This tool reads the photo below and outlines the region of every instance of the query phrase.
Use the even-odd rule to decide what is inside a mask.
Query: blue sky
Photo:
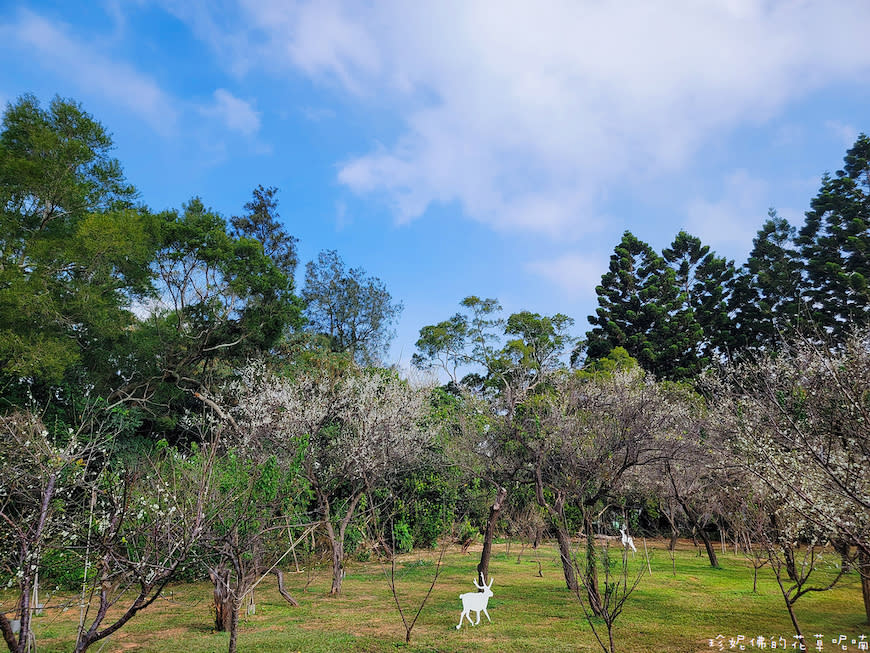
[[[614,246],[627,228],[660,251],[683,228],[741,265],[770,206],[799,227],[823,172],[840,169],[843,155],[870,118],[870,2],[850,1],[698,0],[593,2],[574,0],[534,2],[457,1],[421,2],[103,0],[90,3],[58,2],[5,3],[0,10],[0,102],[30,91],[46,102],[55,94],[76,99],[111,131],[128,178],[154,210],[179,206],[196,194],[226,217],[239,212],[257,184],[279,187],[280,212],[289,232],[299,237],[303,263],[324,249],[337,249],[349,266],[360,266],[381,279],[405,306],[391,360],[409,360],[420,327],[449,317],[466,294],[499,298],[507,311],[562,312],[576,318],[575,335],[583,335],[596,304],[594,291]]]

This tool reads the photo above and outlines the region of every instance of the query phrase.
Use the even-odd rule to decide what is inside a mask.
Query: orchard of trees
[[[42,580],[82,594],[75,652],[85,651],[114,633],[152,604],[171,581],[204,578],[213,583],[214,629],[229,631],[229,651],[237,650],[239,612],[264,576],[273,574],[287,603],[298,604],[284,586],[282,567],[299,556],[325,556],[332,577],[331,594],[341,594],[346,561],[476,540],[483,543],[476,571],[486,579],[495,537],[556,538],[566,588],[611,636],[598,639],[605,650],[615,650],[611,628],[633,586],[612,579],[612,565],[595,536],[614,533],[614,522],[650,536],[690,536],[704,546],[711,565],[719,566],[713,539],[729,540],[775,573],[794,630],[802,634],[794,603],[858,570],[870,622],[870,290],[870,138],[862,135],[847,153],[843,170],[825,178],[800,231],[771,211],[741,267],[683,231],[661,253],[626,231],[598,288],[598,308],[583,339],[572,336],[572,318],[524,311],[505,316],[497,300],[468,296],[452,318],[421,328],[413,365],[436,373],[408,379],[381,363],[402,307],[379,280],[327,250],[307,264],[300,288],[296,240],[279,219],[277,189],[259,186],[237,216],[224,218],[196,196],[177,210],[154,212],[142,203],[114,157],[107,130],[73,101],[56,98],[46,107],[27,95],[5,108],[0,145],[0,583],[16,602],[0,604],[0,631],[10,652],[22,653],[30,647],[35,591]],[[815,572],[833,554],[839,572],[821,582]]]

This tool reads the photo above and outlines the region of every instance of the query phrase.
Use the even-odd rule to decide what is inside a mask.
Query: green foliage
[[[360,268],[346,269],[343,261],[333,249],[319,253],[317,261],[307,263],[303,297],[307,305],[305,312],[311,329],[328,337],[333,351],[347,352],[360,364],[374,364],[380,360],[393,336],[392,326],[398,318],[403,307],[401,302],[394,302],[382,281],[376,277],[366,276],[366,272]]]
[[[806,213],[806,220],[797,240],[806,268],[806,298],[811,310],[811,318],[817,327],[829,329],[836,340],[842,341],[849,327],[866,325],[870,320],[870,189],[870,137],[862,133],[846,154],[843,168],[833,176],[825,175],[819,192],[811,202],[811,210]]]
[[[586,342],[573,353],[572,360],[577,362],[584,348],[587,357],[592,360],[604,357],[615,347],[622,347],[646,370],[661,378],[684,378],[692,376],[697,370],[696,348],[701,336],[700,328],[694,318],[691,308],[685,306],[677,285],[675,271],[645,243],[626,231],[610,259],[609,271],[602,276],[601,283],[596,289],[599,305],[595,316],[589,316],[589,322],[594,328],[586,334]]]
[[[104,128],[74,102],[56,97],[45,110],[33,96],[24,95],[5,109],[0,137],[0,375],[8,379],[27,378],[32,383],[57,383],[77,365],[89,371],[89,382],[102,387],[109,382],[134,320],[130,305],[150,292],[149,266],[154,246],[149,233],[150,219],[146,211],[134,207],[135,190],[125,180],[118,161],[109,156],[113,143]]]
[[[728,302],[735,273],[734,263],[716,255],[697,238],[684,231],[680,231],[671,246],[663,250],[663,256],[675,273],[675,279],[680,295],[683,310],[691,315],[684,318],[690,326],[691,336],[698,338],[693,351],[682,364],[685,371],[672,377],[679,378],[691,378],[726,350],[732,331]]]
[[[734,328],[729,344],[732,351],[755,351],[775,349],[800,324],[801,310],[801,295],[803,291],[803,264],[794,244],[795,230],[786,220],[780,217],[771,208],[768,219],[762,226],[753,242],[753,247],[736,280],[731,300],[731,307],[734,314]]]
[[[393,536],[394,547],[398,552],[405,553],[409,552],[413,549],[414,538],[407,523],[403,521],[394,523],[392,536]]]
[[[260,184],[253,192],[253,199],[243,206],[249,212],[242,216],[232,216],[231,221],[234,236],[257,241],[262,245],[265,255],[269,257],[286,278],[292,282],[298,260],[296,249],[298,239],[286,233],[279,221],[280,217],[277,211],[276,187],[265,188]]]
[[[79,552],[68,549],[51,547],[46,550],[42,556],[40,563],[41,582],[47,585],[52,585],[62,590],[73,591],[80,591],[85,578],[84,560]],[[89,571],[90,578],[94,577],[95,572],[92,567]]]
[[[464,544],[475,541],[480,535],[480,530],[472,524],[469,518],[465,517],[459,525],[457,535],[457,541]]]
[[[590,361],[579,370],[576,373],[579,378],[593,378],[597,376],[606,376],[611,375],[615,372],[630,371],[638,367],[637,361],[622,347],[614,347],[607,355],[602,358],[595,359]]]

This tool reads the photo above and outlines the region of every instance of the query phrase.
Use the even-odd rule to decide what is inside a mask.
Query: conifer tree
[[[753,247],[736,280],[734,290],[730,300],[734,326],[728,348],[734,354],[744,350],[756,351],[772,349],[797,326],[800,313],[802,286],[802,262],[794,244],[795,228],[771,209],[768,220],[762,226],[753,242]]]
[[[701,243],[700,239],[680,230],[671,246],[663,250],[663,256],[675,273],[675,280],[685,310],[690,310],[694,320],[700,330],[700,338],[696,347],[697,360],[695,366],[698,370],[719,356],[725,348],[731,329],[728,307],[728,299],[731,293],[735,272],[734,263],[716,255],[708,246]],[[698,329],[693,327],[691,333],[697,333]]]
[[[819,192],[812,202],[797,241],[806,266],[807,298],[811,318],[817,327],[828,329],[835,340],[841,340],[848,329],[855,325],[867,324],[870,319],[870,210],[870,137],[862,133],[853,146],[846,152],[844,168],[833,176],[825,175]]]
[[[594,328],[586,333],[586,341],[582,346],[588,359],[595,360],[606,356],[614,347],[623,347],[645,369],[662,378],[678,379],[692,377],[696,372],[695,346],[700,338],[698,325],[693,318],[691,310],[684,307],[678,290],[675,271],[647,244],[626,231],[610,259],[609,271],[602,276],[601,284],[596,288],[599,304],[596,315],[588,318]],[[572,358],[576,363],[582,349],[576,349]]]

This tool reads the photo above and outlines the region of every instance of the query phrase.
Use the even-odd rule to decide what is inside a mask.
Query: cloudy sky
[[[281,218],[299,241],[303,262],[325,249],[337,249],[346,262],[381,278],[405,307],[391,357],[409,359],[420,327],[449,317],[466,294],[499,298],[508,312],[525,309],[574,316],[576,335],[582,335],[610,254],[626,228],[660,251],[682,227],[741,264],[770,206],[799,226],[823,172],[837,170],[858,132],[870,130],[870,4],[865,0],[618,0],[367,2],[264,0],[106,0],[89,3],[51,2],[5,3],[0,12],[0,102],[30,91],[47,103],[55,94],[76,99],[114,134],[117,155],[145,203],[155,209],[177,207],[195,195],[226,216],[239,213],[256,185],[278,186]]]

